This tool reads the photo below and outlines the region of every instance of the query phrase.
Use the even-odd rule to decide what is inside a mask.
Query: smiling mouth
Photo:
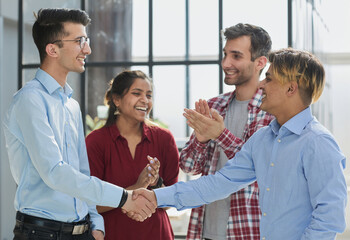
[[[142,111],[147,112],[148,108],[144,107],[136,107],[136,109]]]
[[[238,73],[238,70],[226,70],[225,73],[226,75],[231,76],[229,75],[234,75]]]
[[[77,58],[77,60],[83,64],[85,64],[85,58]]]

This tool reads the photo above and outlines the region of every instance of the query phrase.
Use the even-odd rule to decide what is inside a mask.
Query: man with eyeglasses
[[[13,239],[104,239],[104,227],[103,218],[97,213],[95,205],[115,207],[120,207],[127,212],[133,211],[138,221],[142,221],[151,215],[156,207],[144,198],[139,201],[134,201],[125,189],[90,176],[81,112],[78,103],[72,97],[73,91],[67,83],[67,76],[69,72],[75,72],[82,73],[85,69],[85,58],[92,53],[86,31],[86,27],[90,22],[90,18],[84,11],[64,9],[40,9],[37,14],[32,30],[34,41],[39,51],[41,64],[34,79],[29,82],[15,94],[7,115],[4,121],[4,129],[12,174],[18,186],[14,203],[17,213]]]

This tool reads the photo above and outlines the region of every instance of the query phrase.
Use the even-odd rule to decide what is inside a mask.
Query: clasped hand
[[[145,192],[146,197],[141,194],[134,194],[135,190],[133,191],[128,191],[128,198],[125,204],[122,208],[122,212],[126,214],[129,217],[137,221],[141,222],[150,217],[154,213],[157,206],[156,201],[152,198]],[[148,186],[152,186],[156,184],[159,177],[159,173],[160,163],[158,159],[147,156],[149,162],[139,176],[136,184],[135,184],[130,188],[127,189],[147,188]]]
[[[125,209],[124,207],[126,204],[122,207],[123,212],[127,214],[128,216],[134,220],[139,221],[143,221],[152,215],[157,207],[157,202],[156,197],[154,192],[146,189],[145,188],[141,188],[136,190],[132,191],[132,194],[129,193],[127,202],[129,201],[129,197],[131,198],[130,201],[136,203],[130,209],[128,205]]]

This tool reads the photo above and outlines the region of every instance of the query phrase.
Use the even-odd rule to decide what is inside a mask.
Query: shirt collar
[[[37,72],[35,77],[44,87],[50,95],[57,90],[61,88],[60,84],[51,76],[46,72],[43,70],[39,68]],[[71,97],[73,93],[73,89],[70,87],[68,83],[67,82],[63,88],[63,89],[65,93],[68,97]]]
[[[249,109],[253,107],[259,107],[261,105],[262,95],[262,90],[258,88],[256,92],[249,102],[248,107]],[[228,101],[224,101],[221,103],[221,107],[224,109],[227,108],[228,104],[232,101],[236,94],[236,90],[234,90],[230,95],[228,99]]]
[[[142,136],[141,140],[142,142],[145,138],[146,139],[151,142],[151,134],[150,127],[147,125],[143,123],[142,124]],[[112,124],[114,125],[109,126],[109,130],[112,138],[115,142],[119,137],[122,137],[118,128],[116,124]]]
[[[310,106],[304,110],[299,113],[290,119],[281,127],[279,125],[276,119],[273,120],[270,125],[272,129],[273,132],[277,135],[281,128],[285,128],[294,133],[295,134],[300,135],[302,131],[306,126],[313,118]]]

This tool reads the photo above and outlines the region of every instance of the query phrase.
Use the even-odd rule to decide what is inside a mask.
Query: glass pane
[[[125,69],[131,69],[127,66],[122,67],[88,67],[86,76],[87,78],[87,104],[88,102],[87,109],[87,113],[94,119],[98,114],[97,107],[104,104],[104,97],[105,93],[109,86],[109,83],[117,74]]]
[[[218,60],[219,45],[218,47],[219,36],[218,7],[218,1],[191,0],[189,7],[189,19],[190,29],[189,33],[190,41],[190,45],[189,49],[190,53],[190,59],[204,59]]]
[[[35,16],[34,18],[33,12],[37,13],[38,10],[42,8],[80,8],[80,0],[65,1],[57,0],[53,0],[49,1],[45,0],[27,0],[23,2],[23,64],[36,63],[40,62],[38,51],[34,43],[32,36],[32,26],[35,21]]]
[[[82,92],[81,83],[81,74],[79,73],[71,72],[68,74],[67,81],[67,82],[71,87],[73,89],[73,93],[72,97],[79,102],[80,106],[81,104],[81,96]]]
[[[36,68],[34,69],[23,69],[22,72],[23,75],[22,80],[22,86],[23,86],[28,82],[34,78],[37,70]]]
[[[142,0],[133,0],[132,25],[132,61],[147,61],[149,54],[149,16],[149,10],[148,1]]]
[[[89,27],[89,35],[91,39],[92,54],[89,58],[89,61],[131,61],[132,27],[132,1],[103,1],[89,0],[87,6],[87,11],[93,23]]]
[[[219,69],[218,65],[192,65],[190,68],[190,99],[189,103],[191,108],[195,108],[195,101],[198,101],[199,99],[203,99],[207,100],[218,95],[219,93],[219,86],[218,82],[219,76]]]
[[[331,97],[332,110],[329,114],[333,114],[333,130],[332,132],[336,138],[339,144],[341,149],[347,158],[348,160],[350,156],[350,143],[349,139],[350,127],[349,121],[350,117],[350,107],[344,107],[344,103],[350,103],[350,96],[348,90],[350,87],[350,64],[349,63],[341,65],[333,65],[326,71],[326,75],[328,71],[328,76],[326,76],[327,83],[331,79],[333,79],[332,84],[332,99]],[[350,178],[350,169],[348,166],[345,170],[345,174]]]
[[[175,0],[153,0],[153,30],[154,28],[153,41],[154,57],[157,61],[162,60],[166,61],[171,60],[183,60],[185,55],[185,1]]]
[[[223,27],[224,29],[238,23],[248,23],[253,24],[259,26],[263,28],[270,34],[272,41],[272,49],[278,49],[287,47],[288,43],[287,6],[287,1],[276,0],[262,1],[251,0],[241,1],[223,0]],[[267,13],[272,9],[277,9],[271,14]]]
[[[154,96],[153,113],[153,118],[165,123],[176,139],[185,137],[186,133],[186,124],[185,119],[182,115],[185,104],[185,66],[158,66],[153,69]]]
[[[235,86],[231,85],[228,85],[224,83],[224,79],[223,81],[223,93],[225,93],[230,92],[235,90]]]
[[[142,71],[149,76],[150,76],[149,71],[149,67],[147,66],[131,66],[131,68],[129,69],[134,70],[138,70]]]
[[[340,0],[336,1],[328,0],[322,1],[312,1],[317,4],[322,6],[315,8],[319,11],[320,17],[324,20],[323,24],[327,25],[328,34],[325,39],[327,43],[327,51],[334,52],[345,52],[350,53],[350,31],[349,27],[345,27],[344,28],[344,24],[347,26],[350,21],[350,16],[349,12],[350,6],[350,1],[346,0]],[[317,36],[314,38],[318,40]]]

